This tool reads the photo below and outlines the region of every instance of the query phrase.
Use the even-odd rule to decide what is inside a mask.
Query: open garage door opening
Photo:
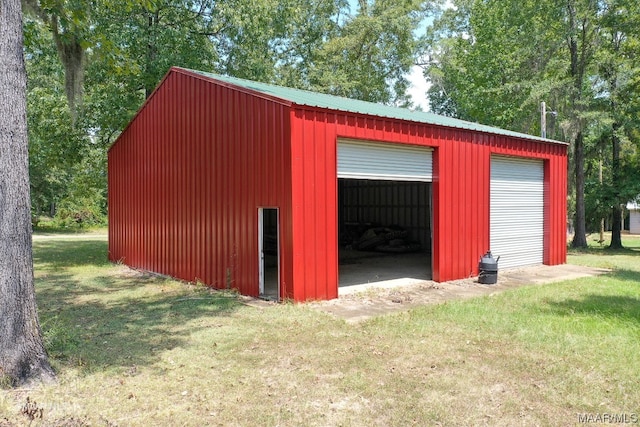
[[[390,285],[401,285],[432,278],[431,258],[432,238],[432,157],[430,148],[403,145],[341,140],[338,144],[338,165],[339,287],[343,290],[355,286],[383,282]]]
[[[431,279],[431,184],[423,182],[404,182],[365,180],[339,179],[338,184],[339,206],[339,287],[343,287],[395,280],[404,282]]]

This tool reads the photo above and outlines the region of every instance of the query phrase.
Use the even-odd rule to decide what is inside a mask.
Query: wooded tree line
[[[631,0],[456,0],[451,2],[407,0],[359,0],[356,5],[344,0],[90,0],[24,0],[25,52],[29,77],[28,103],[33,215],[50,214],[69,224],[103,222],[106,209],[106,150],[171,65],[217,72],[239,77],[411,108],[407,76],[412,65],[420,64],[432,85],[428,95],[433,112],[532,134],[540,134],[540,102],[544,100],[555,115],[548,115],[548,137],[571,143],[570,215],[575,227],[574,246],[586,246],[586,232],[597,230],[603,217],[614,231],[614,246],[620,244],[620,205],[640,194],[638,140],[640,70],[637,63],[640,35],[640,6]]]
[[[346,0],[93,0],[25,0],[25,51],[29,80],[28,94],[33,216],[52,215],[70,225],[104,221],[106,189],[105,163],[106,150],[172,65],[227,74],[239,77],[378,102],[408,105],[406,75],[413,63],[418,44],[414,32],[429,10],[430,3],[414,0],[362,0],[354,11]]]
[[[612,247],[620,247],[621,206],[640,195],[640,159],[639,155],[640,103],[640,4],[633,0],[455,0],[452,7],[443,11],[435,20],[432,28],[424,38],[423,63],[432,86],[429,91],[430,106],[434,112],[532,134],[541,134],[539,104],[544,100],[555,114],[549,116],[548,137],[571,143],[569,207],[575,231],[573,247],[587,247],[585,232],[597,231],[603,218],[612,225]]]

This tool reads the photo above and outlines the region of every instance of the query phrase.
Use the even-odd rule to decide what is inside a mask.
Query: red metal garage
[[[109,192],[109,260],[191,281],[199,281],[217,288],[235,288],[245,295],[262,295],[298,301],[337,298],[339,278],[339,249],[344,250],[345,225],[356,221],[401,223],[428,254],[422,259],[434,281],[445,281],[477,275],[478,258],[495,245],[509,267],[540,263],[552,265],[565,263],[567,151],[566,144],[426,113],[396,108],[173,67],[108,152]]]

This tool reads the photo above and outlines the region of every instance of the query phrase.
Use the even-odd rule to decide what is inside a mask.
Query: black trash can
[[[478,282],[482,284],[494,284],[497,282],[498,270],[498,263],[500,256],[496,259],[493,258],[491,251],[487,251],[485,255],[481,256],[478,268],[479,272]]]

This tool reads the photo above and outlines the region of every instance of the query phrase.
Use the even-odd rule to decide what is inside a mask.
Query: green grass
[[[80,224],[72,223],[74,224],[66,223],[63,221],[44,216],[39,216],[36,221],[32,221],[34,232],[39,233],[73,234],[88,233],[107,233],[107,228],[105,224],[101,225],[97,225],[93,224],[89,225],[80,223]]]
[[[47,346],[59,379],[58,384],[25,390],[0,391],[0,427],[27,425],[30,419],[20,413],[28,398],[44,411],[31,425],[165,426],[240,425],[368,426],[409,425],[576,425],[580,413],[640,413],[640,239],[625,236],[626,250],[613,253],[596,247],[584,252],[570,252],[570,263],[614,269],[604,276],[522,288],[490,296],[423,307],[353,325],[300,304],[269,305],[262,308],[246,306],[236,296],[133,271],[107,262],[105,239],[78,240],[66,238],[34,240],[38,305]]]

